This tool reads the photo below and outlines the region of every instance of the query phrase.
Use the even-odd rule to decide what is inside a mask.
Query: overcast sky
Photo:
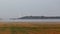
[[[28,16],[32,15],[33,16],[60,16],[60,0],[0,0],[0,18],[8,18],[15,17]]]

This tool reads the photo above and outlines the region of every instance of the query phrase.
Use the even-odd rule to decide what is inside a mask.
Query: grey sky
[[[60,16],[60,0],[0,0],[0,17],[6,18],[10,17],[8,18],[13,17],[19,17],[28,15],[41,16],[41,15],[46,16]]]

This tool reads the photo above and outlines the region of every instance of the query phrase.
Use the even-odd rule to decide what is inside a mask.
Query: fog
[[[30,15],[35,16],[60,16],[60,0],[0,0],[0,18],[12,18],[24,16],[32,16]]]

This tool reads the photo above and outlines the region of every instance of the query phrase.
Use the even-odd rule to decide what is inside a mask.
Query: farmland
[[[60,34],[60,23],[59,25],[60,22],[53,22],[55,23],[51,22],[52,23],[48,22],[43,23],[37,22],[34,23],[30,22],[8,22],[10,23],[6,22],[7,23],[3,22],[0,22],[0,34]]]

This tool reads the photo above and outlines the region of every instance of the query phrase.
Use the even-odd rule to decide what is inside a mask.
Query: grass
[[[2,33],[7,34],[8,32],[8,31],[12,34],[18,34],[16,33],[21,34],[21,33],[24,34],[48,34],[46,33],[51,34],[55,34],[53,33],[58,34],[60,34],[60,24],[42,24],[38,23],[40,24],[32,23],[5,23],[7,24],[3,23],[4,24],[0,25],[0,34],[4,34]]]
[[[36,32],[40,31],[38,28],[34,27],[10,27],[10,29],[12,33],[12,34],[16,32],[17,31],[21,32],[25,34],[29,33],[27,32],[31,30],[34,31],[38,31]]]

